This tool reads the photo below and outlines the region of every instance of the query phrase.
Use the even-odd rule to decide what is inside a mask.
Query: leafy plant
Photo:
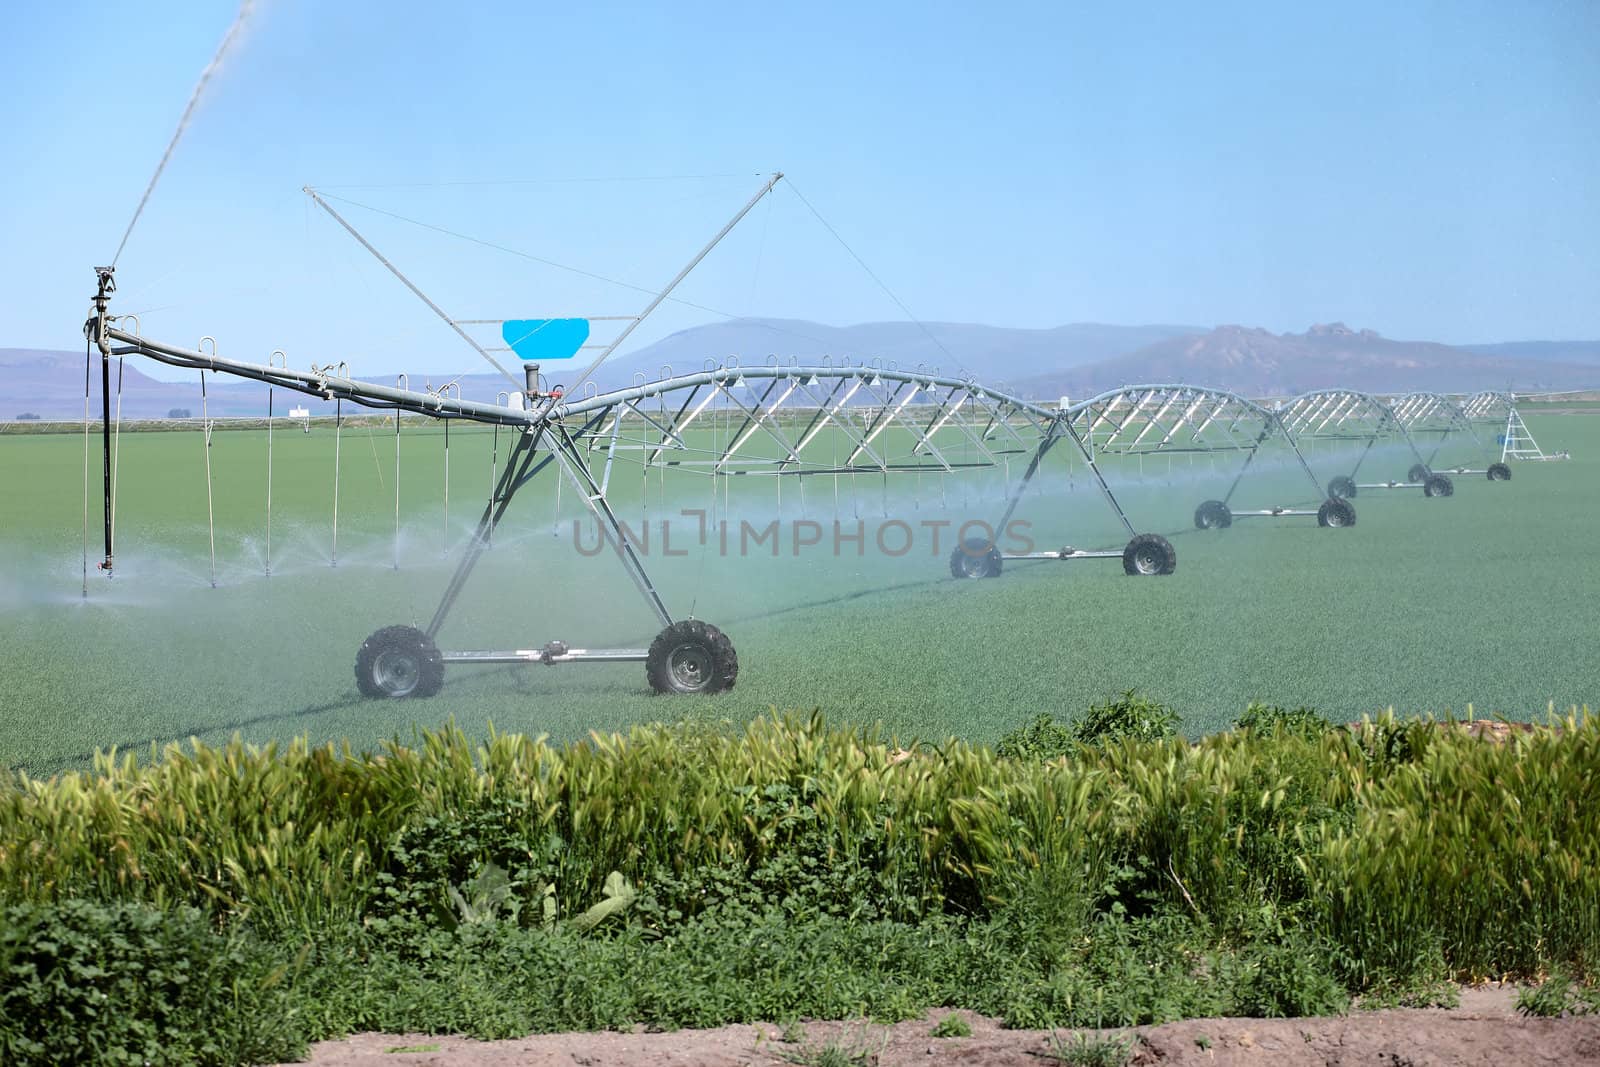
[[[189,908],[167,911],[139,904],[73,900],[51,905],[14,905],[0,910],[0,1062],[13,1065],[75,1063],[126,1064],[230,1064],[295,1060],[305,1052],[305,1038],[297,1022],[287,979],[290,962],[245,935],[217,935],[199,912]]]
[[[1104,703],[1091,705],[1086,713],[1064,725],[1048,713],[1041,713],[1025,725],[1004,734],[994,750],[1001,758],[1039,761],[1047,761],[1073,754],[1080,744],[1100,744],[1120,740],[1153,741],[1176,737],[1181,718],[1174,710],[1128,689],[1118,697]]]
[[[1276,731],[1297,734],[1313,738],[1318,737],[1334,728],[1334,724],[1314,709],[1303,706],[1287,709],[1281,706],[1252,702],[1242,714],[1234,720],[1233,728],[1269,735]]]
[[[510,879],[502,869],[492,861],[486,861],[472,880],[460,890],[454,886],[446,886],[447,895],[457,910],[461,924],[475,924],[496,921],[503,907],[508,910],[510,921],[515,922],[521,904],[513,894]]]
[[[1587,986],[1574,981],[1566,971],[1558,971],[1536,986],[1519,989],[1516,1001],[1516,1011],[1525,1016],[1552,1018],[1600,1015],[1600,986]]]
[[[972,1029],[969,1023],[959,1015],[949,1014],[944,1017],[932,1029],[931,1036],[938,1038],[962,1038],[972,1036]]]
[[[1077,747],[1076,735],[1072,729],[1058,722],[1049,713],[1041,713],[1027,724],[1003,735],[994,750],[999,757],[1010,759],[1047,761],[1071,754]]]
[[[1098,744],[1122,740],[1155,741],[1176,737],[1182,717],[1171,708],[1129,689],[1119,697],[1102,704],[1093,704],[1084,716],[1073,723],[1073,734],[1078,741],[1089,744]]]
[[[1284,1018],[1341,1014],[1349,1008],[1349,995],[1333,973],[1328,951],[1304,937],[1290,937],[1280,941],[1254,945],[1244,955],[1245,971],[1237,986],[1236,1003],[1240,1014],[1253,1017]]]

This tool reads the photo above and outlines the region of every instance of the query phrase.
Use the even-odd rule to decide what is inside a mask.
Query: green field
[[[923,738],[956,734],[987,742],[1039,711],[1071,713],[1122,689],[1137,688],[1178,708],[1194,734],[1224,726],[1252,700],[1314,705],[1338,721],[1382,709],[1541,718],[1548,705],[1600,704],[1600,563],[1592,544],[1600,502],[1600,418],[1530,414],[1529,425],[1547,450],[1571,449],[1571,462],[1519,465],[1510,484],[1460,475],[1453,498],[1424,501],[1419,491],[1362,493],[1354,530],[1319,530],[1312,519],[1242,520],[1226,531],[1193,531],[1193,507],[1228,484],[1221,462],[1183,458],[1122,465],[1115,482],[1137,526],[1171,536],[1180,560],[1172,577],[1129,579],[1114,560],[1009,565],[999,580],[957,582],[948,577],[949,529],[935,554],[924,522],[995,518],[1003,479],[993,473],[940,480],[811,480],[777,498],[771,479],[735,479],[718,505],[760,527],[776,517],[823,523],[823,544],[792,554],[789,525],[777,559],[766,544],[740,555],[736,524],[728,553],[700,550],[680,507],[712,507],[711,479],[683,477],[666,486],[620,464],[611,489],[625,520],[675,518],[671,558],[655,538],[648,562],[670,609],[719,624],[737,644],[742,670],[734,692],[711,698],[654,697],[639,665],[453,668],[440,695],[425,702],[371,702],[358,697],[350,665],[362,638],[382,624],[427,622],[490,481],[490,434],[452,430],[449,534],[442,513],[442,437],[408,426],[402,439],[401,568],[394,569],[394,432],[351,427],[342,439],[339,566],[330,567],[333,433],[276,433],[271,578],[263,576],[264,433],[216,433],[212,450],[219,588],[210,588],[203,449],[199,432],[125,434],[119,462],[118,577],[91,575],[87,600],[81,596],[83,439],[65,434],[0,437],[0,644],[0,760],[39,773],[81,764],[97,746],[137,746],[195,735],[208,740],[348,737],[359,746],[453,717],[472,736],[496,728],[566,738],[643,720],[702,717],[741,720],[770,709],[809,709]],[[444,648],[528,648],[558,638],[577,646],[643,646],[659,628],[612,556],[586,558],[573,549],[574,497],[540,482],[521,495],[439,639]],[[1120,547],[1125,537],[1064,447],[1020,512],[1038,546]],[[1263,457],[1234,500],[1237,507],[1307,502],[1308,486],[1281,458]],[[889,558],[872,547],[874,526],[896,517],[918,530],[911,553]],[[867,550],[833,555],[827,523],[867,523]],[[1362,476],[1401,477],[1408,457],[1379,449]],[[1349,465],[1340,454],[1313,454],[1324,479]],[[91,497],[91,567],[98,533],[98,499]]]

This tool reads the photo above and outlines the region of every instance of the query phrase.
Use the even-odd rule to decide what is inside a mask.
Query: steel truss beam
[[[1437,393],[1418,392],[1397,396],[1390,402],[1397,418],[1414,438],[1432,439],[1432,447],[1423,463],[1431,470],[1439,453],[1454,435],[1466,434],[1481,453],[1486,447],[1461,407],[1453,399]],[[1443,469],[1449,473],[1462,474],[1486,474],[1486,467],[1471,469],[1464,466]]]
[[[1286,446],[1310,484],[1316,500],[1321,503],[1327,494],[1275,411],[1235,393],[1192,386],[1166,385],[1139,385],[1106,392],[1071,407],[1064,413],[1085,457],[1104,487],[1097,457],[1108,455],[1136,456],[1186,454],[1235,454],[1243,457],[1220,501],[1209,501],[1204,507],[1219,505],[1232,514],[1271,517],[1319,514],[1317,510],[1282,506],[1234,513],[1228,507],[1261,448],[1276,437]]]
[[[1026,469],[1009,494],[1004,517],[1008,522],[1047,453],[1063,438],[1070,438],[1123,527],[1134,526],[1113,492],[1099,461],[1107,454],[1234,453],[1243,457],[1224,499],[1230,501],[1261,447],[1277,434],[1287,444],[1320,500],[1323,488],[1276,413],[1237,394],[1194,386],[1150,385],[1110,391],[1057,411],[963,378],[870,366],[722,366],[587,396],[530,396],[520,408],[383,386],[318,369],[304,373],[171,346],[110,325],[104,331],[120,352],[143,354],[171,365],[224,372],[328,399],[449,419],[464,419],[520,429],[547,453],[527,478],[556,461],[606,531],[618,530],[605,497],[611,464],[619,452],[637,453],[643,466],[714,475],[831,476],[846,474],[944,474],[989,468],[1008,470],[1012,457],[1027,457]],[[669,618],[640,562],[621,538],[623,564],[659,617]],[[498,487],[481,524],[487,538],[522,480]],[[605,472],[596,479],[583,457],[594,450],[606,451]],[[475,537],[463,562],[462,581],[481,549]],[[1275,508],[1258,514],[1309,514],[1293,508]],[[716,421],[732,416],[726,436],[718,436]],[[658,415],[643,411],[651,400],[660,404]]]
[[[1402,444],[1410,451],[1418,466],[1426,470],[1427,464],[1407,424],[1387,400],[1374,395],[1351,390],[1332,389],[1315,391],[1285,400],[1278,405],[1277,412],[1285,431],[1298,442],[1359,442],[1364,445],[1354,464],[1346,474],[1329,482],[1330,488],[1338,481],[1348,481],[1354,487],[1373,489],[1402,488],[1421,488],[1424,482],[1410,478],[1385,482],[1356,482],[1358,473],[1374,446],[1383,441]]]

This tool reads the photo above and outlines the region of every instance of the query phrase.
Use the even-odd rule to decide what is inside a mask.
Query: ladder
[[[1528,430],[1517,409],[1513,403],[1509,410],[1505,430],[1501,436],[1502,450],[1502,462],[1513,460],[1552,460],[1568,458],[1568,453],[1564,452],[1548,454],[1544,453]]]

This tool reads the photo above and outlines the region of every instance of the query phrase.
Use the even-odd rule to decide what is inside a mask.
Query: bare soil
[[[380,1065],[446,1067],[752,1067],[811,1062],[830,1044],[855,1054],[850,1062],[879,1067],[1047,1067],[1061,1061],[1054,1053],[1058,1041],[1071,1044],[1076,1034],[1001,1029],[998,1021],[966,1012],[934,1011],[926,1019],[886,1026],[869,1023],[804,1023],[804,1040],[785,1042],[783,1027],[763,1024],[663,1033],[567,1033],[490,1043],[458,1037],[363,1034],[314,1046],[310,1062],[323,1067],[376,1067]],[[1514,1012],[1514,986],[1464,989],[1458,1009],[1358,1011],[1343,1017],[1282,1020],[1238,1019],[1192,1020],[1125,1031],[1081,1032],[1134,1040],[1133,1065],[1232,1067],[1238,1065],[1429,1067],[1480,1065],[1487,1067],[1600,1064],[1600,1018],[1529,1019]],[[949,1014],[960,1015],[973,1029],[970,1038],[933,1038],[932,1027]]]

